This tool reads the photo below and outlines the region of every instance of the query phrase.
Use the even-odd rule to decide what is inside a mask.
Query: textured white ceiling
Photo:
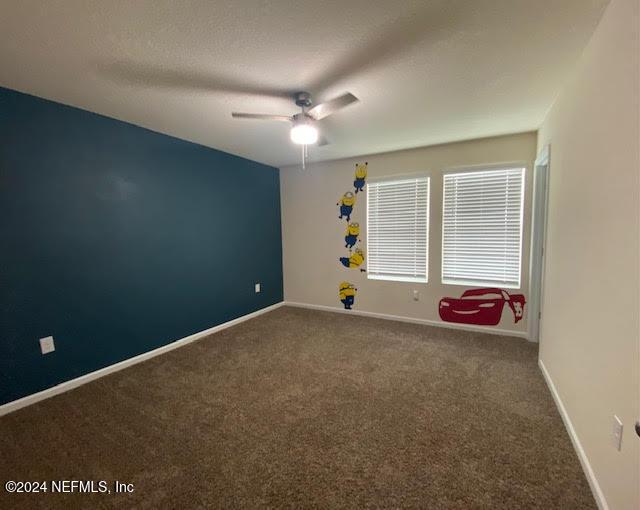
[[[361,100],[320,124],[331,145],[310,149],[311,160],[330,159],[536,129],[597,24],[608,0],[261,0],[57,0],[2,0],[0,10],[0,85],[89,110],[276,166],[298,162],[300,149],[289,142],[287,123],[232,120],[231,111],[290,114],[298,111],[292,101],[281,96],[300,90],[310,90],[319,101],[350,91]]]

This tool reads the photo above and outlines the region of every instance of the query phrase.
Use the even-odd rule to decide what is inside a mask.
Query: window
[[[429,203],[429,177],[406,178],[371,182],[367,184],[367,226],[368,278],[375,279],[420,282],[427,282],[428,268],[428,225]]]
[[[515,288],[520,288],[524,185],[524,168],[505,168],[499,169],[444,174],[442,254],[442,283],[484,286],[488,285]]]

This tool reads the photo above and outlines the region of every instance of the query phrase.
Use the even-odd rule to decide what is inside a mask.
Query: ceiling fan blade
[[[117,84],[141,87],[163,88],[172,91],[207,93],[218,93],[279,99],[290,101],[291,95],[289,90],[269,87],[246,79],[230,76],[213,74],[190,67],[182,67],[168,68],[163,66],[151,65],[138,61],[123,60],[114,62],[108,61],[97,61],[96,66],[96,74],[101,78]]]
[[[290,122],[294,119],[288,116],[280,115],[261,114],[241,113],[234,112],[231,114],[233,118],[245,119],[268,120]]]
[[[308,115],[317,120],[322,119],[351,104],[359,101],[357,97],[350,93],[347,93],[343,95],[321,104],[316,105],[307,112]]]
[[[316,144],[318,146],[324,146],[329,144],[330,143],[327,139],[327,138],[322,135],[320,135]]]

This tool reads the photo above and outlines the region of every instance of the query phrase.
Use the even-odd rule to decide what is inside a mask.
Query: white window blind
[[[524,167],[445,174],[444,179],[442,257],[442,283],[478,285],[490,285],[512,288],[520,288],[524,185]]]
[[[368,278],[373,279],[426,282],[428,273],[428,247],[429,177],[416,177],[393,180],[376,181],[367,183],[367,270]]]

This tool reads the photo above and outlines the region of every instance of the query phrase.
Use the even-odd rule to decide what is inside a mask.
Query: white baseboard
[[[207,336],[281,307],[284,303],[280,302],[205,330],[183,338],[155,349],[84,375],[79,377],[59,384],[47,389],[7,403],[0,406],[0,416],[4,415],[75,388],[94,380],[157,356],[186,345]]]
[[[600,510],[609,510],[609,507],[586,454],[576,433],[570,418],[553,382],[542,360],[539,359],[538,363],[547,385],[551,393],[569,436],[571,440],[593,494],[595,500]]]
[[[404,322],[413,323],[445,328],[470,331],[498,335],[524,338],[528,340],[528,332],[516,331],[495,328],[451,323],[439,321],[417,318],[372,312],[353,309],[349,310],[342,308],[328,306],[296,302],[285,301],[283,305],[288,306],[348,314]]]

